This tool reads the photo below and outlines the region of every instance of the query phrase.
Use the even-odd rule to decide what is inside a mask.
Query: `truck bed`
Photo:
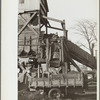
[[[45,78],[32,78],[31,82],[30,83],[30,87],[36,87],[34,88],[41,87],[60,87],[64,86],[67,87],[71,86],[75,87],[78,86],[82,86],[83,88],[83,77],[82,73],[76,72],[78,73],[72,73],[70,72],[66,75],[67,74],[63,75],[65,74],[61,75],[63,74],[55,75],[50,76],[52,77],[47,78],[43,77]]]

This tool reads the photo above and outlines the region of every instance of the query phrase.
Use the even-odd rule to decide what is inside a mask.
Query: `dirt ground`
[[[46,96],[48,95],[42,94],[39,92],[41,91],[31,92],[27,90],[22,90],[18,92],[18,100],[53,100],[50,98]],[[58,99],[52,99],[55,100],[96,100],[96,94],[92,94],[82,95],[76,94],[78,95],[72,94],[74,95],[71,94],[69,95],[66,97],[65,97]]]

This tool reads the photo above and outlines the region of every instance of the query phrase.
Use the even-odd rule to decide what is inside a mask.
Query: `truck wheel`
[[[61,97],[61,93],[60,89],[56,88],[52,88],[52,90],[51,88],[48,94],[49,97],[52,98],[60,98]]]

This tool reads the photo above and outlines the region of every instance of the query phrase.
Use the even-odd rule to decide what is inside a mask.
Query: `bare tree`
[[[80,22],[79,20],[75,27],[74,29],[75,29],[77,34],[82,35],[80,36],[84,37],[84,40],[85,38],[88,44],[88,48],[84,43],[80,43],[80,46],[84,46],[85,48],[89,49],[89,50],[92,56],[93,54],[93,50],[94,46],[97,42],[97,31],[96,26],[97,28],[97,23],[92,21],[86,20],[81,20]]]

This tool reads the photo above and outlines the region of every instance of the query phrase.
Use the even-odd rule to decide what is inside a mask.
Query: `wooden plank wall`
[[[22,1],[19,1],[19,5],[18,10],[19,8],[19,13],[21,13],[25,11],[30,11],[39,10],[40,8],[40,0],[26,0]]]
[[[23,13],[26,11],[35,11],[40,10],[41,14],[47,16],[48,8],[48,6],[46,0],[19,0],[19,13],[22,13],[21,16],[19,14],[18,19],[18,31],[20,31],[20,30],[30,17],[32,15],[29,13]],[[37,36],[33,31],[32,33],[32,29],[31,31],[27,26],[25,29],[18,38],[19,40],[19,45],[23,45],[24,43],[24,37],[26,37],[26,39],[29,39],[31,35],[32,39],[34,38],[34,37],[38,37]],[[32,28],[33,26],[35,30],[37,30],[35,31],[39,33],[38,18],[38,16],[35,17],[35,18],[31,20],[30,24],[32,24]],[[33,40],[32,40],[32,44],[36,44],[36,41],[38,40],[35,39]],[[26,46],[25,49],[28,53],[29,50],[29,46]],[[19,49],[20,52],[23,48],[23,46],[19,46],[18,50]],[[37,47],[36,46],[32,46],[32,47],[35,51]]]
[[[25,0],[24,4],[26,5],[24,7],[25,11],[30,11],[39,10],[40,8],[40,0]]]
[[[48,6],[46,0],[19,0],[19,5],[18,9],[19,13],[21,13],[27,11],[33,11],[40,10],[42,15],[43,15],[47,16],[48,8]]]

